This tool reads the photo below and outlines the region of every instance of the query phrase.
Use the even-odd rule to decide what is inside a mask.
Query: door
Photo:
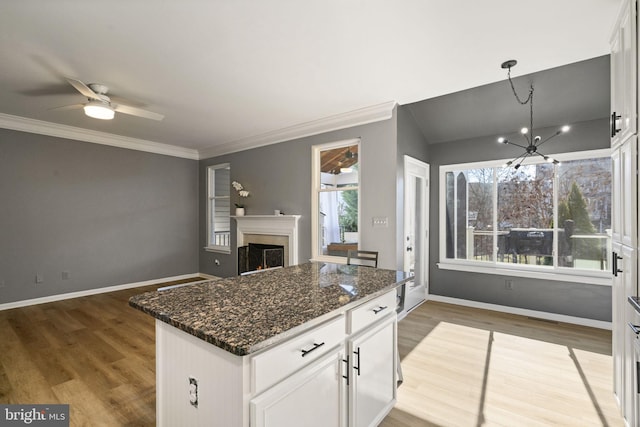
[[[414,279],[406,285],[403,311],[409,311],[425,300],[428,293],[428,262],[429,258],[428,247],[429,203],[429,165],[411,157],[404,155],[404,235],[403,239],[404,247],[404,263],[403,270],[414,273]]]

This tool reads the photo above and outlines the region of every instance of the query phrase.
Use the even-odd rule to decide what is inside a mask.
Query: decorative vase
[[[243,207],[239,207],[237,208],[236,209],[236,216],[244,216],[245,214],[245,208]]]

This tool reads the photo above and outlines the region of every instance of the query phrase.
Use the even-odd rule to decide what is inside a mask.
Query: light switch
[[[388,227],[388,217],[373,217],[372,222],[372,226],[375,228],[384,228]]]

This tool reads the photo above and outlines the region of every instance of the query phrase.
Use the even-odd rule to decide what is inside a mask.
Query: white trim
[[[300,124],[254,136],[233,141],[198,151],[201,159],[203,159],[259,147],[342,129],[391,119],[396,105],[395,100],[384,103]]]
[[[0,304],[0,311],[34,305],[93,295],[117,291],[167,282],[197,277],[203,277],[207,279],[216,279],[217,277],[202,273],[192,273],[183,275],[150,280],[99,288],[61,294]]]
[[[312,236],[311,234],[312,253],[311,255],[313,259],[321,259],[325,257],[330,257],[320,253],[320,244],[319,193],[325,191],[342,191],[346,189],[359,190],[361,183],[361,162],[358,171],[358,187],[340,187],[339,189],[325,190],[321,189],[321,152],[332,149],[357,145],[359,156],[362,156],[361,143],[361,138],[352,138],[354,139],[341,140],[312,146],[311,171],[312,171],[311,192],[311,211],[312,213],[311,218]],[[362,230],[361,223],[361,198],[359,194],[358,199],[358,230]]]
[[[195,160],[205,159],[277,143],[390,119],[397,104],[395,100],[383,103],[295,125],[288,127],[198,150],[147,140],[134,138],[71,126],[0,113],[0,128],[50,136],[147,152]]]
[[[289,254],[288,261],[288,266],[298,265],[298,222],[302,215],[249,215],[247,216],[231,216],[236,219],[237,226],[236,249],[245,245],[244,238],[245,234],[252,234],[282,236],[288,237],[288,250]]]
[[[503,275],[508,276],[557,281],[596,285],[603,286],[612,286],[611,272],[605,271],[599,271],[587,272],[591,275],[580,275],[576,273],[562,273],[557,270],[544,271],[542,267],[524,267],[520,270],[514,266],[505,266],[489,263],[485,266],[468,263],[468,264],[453,262],[440,262],[436,264],[439,269],[486,274]]]
[[[590,327],[608,330],[612,330],[612,323],[610,322],[596,320],[559,314],[507,306],[462,299],[438,295],[431,294],[427,296],[427,300],[483,309],[530,317]]]
[[[152,153],[196,160],[200,159],[198,150],[146,140],[128,137],[97,131],[43,121],[0,113],[0,128],[8,129],[86,142]]]
[[[497,222],[497,192],[498,182],[496,178],[496,168],[502,168],[505,160],[492,160],[479,162],[443,165],[439,166],[439,209],[438,216],[440,225],[439,236],[439,261],[437,265],[440,269],[524,277],[589,284],[611,286],[611,276],[607,271],[583,270],[577,272],[567,268],[557,266],[557,258],[554,254],[554,265],[548,269],[544,269],[533,266],[522,266],[510,265],[493,261],[478,261],[446,258],[446,228],[442,225],[446,223],[446,173],[483,168],[493,169],[494,177],[492,184],[493,192],[493,229],[498,231]],[[611,148],[554,154],[554,158],[560,161],[568,161],[610,157]],[[557,173],[554,173],[554,219],[557,214]],[[554,228],[554,237],[553,252],[557,255],[557,229]],[[544,164],[544,161],[529,159],[522,164]],[[497,260],[497,244],[494,248],[494,260]]]

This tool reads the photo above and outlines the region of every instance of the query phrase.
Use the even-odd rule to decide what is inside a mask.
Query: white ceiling
[[[186,0],[176,1],[144,0],[4,0],[0,7],[0,113],[5,122],[15,116],[186,148],[195,152],[222,153],[255,141],[273,142],[284,135],[295,136],[296,130],[330,117],[394,101],[402,105],[498,81],[506,77],[499,64],[510,58],[518,59],[517,74],[521,75],[608,54],[608,41],[621,0],[467,0],[447,1],[425,0],[334,0],[312,1],[288,0]],[[111,122],[85,117],[81,110],[50,110],[56,107],[86,100],[65,81],[65,76],[107,85],[113,95],[130,100],[133,105],[166,115],[160,122],[119,114]]]

